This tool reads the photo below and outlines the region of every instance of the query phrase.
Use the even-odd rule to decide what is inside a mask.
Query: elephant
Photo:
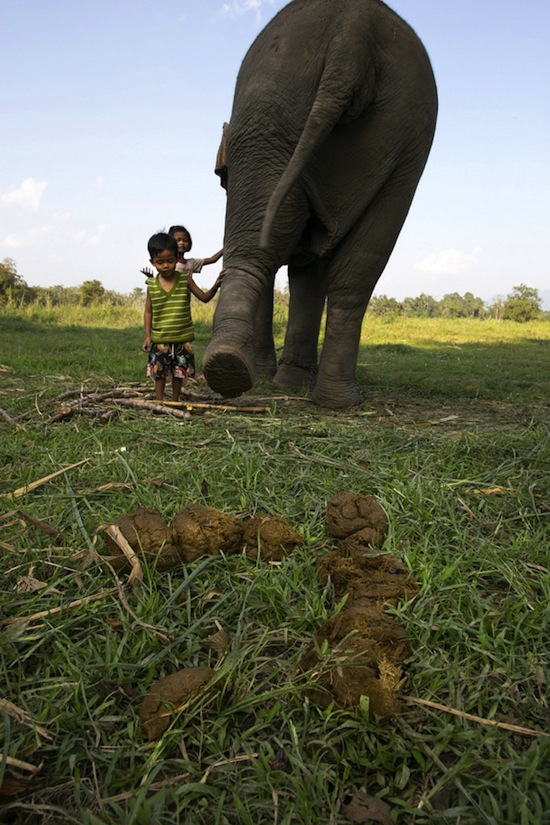
[[[213,321],[212,335],[204,354],[203,369],[210,388],[226,397],[236,397],[251,388],[257,375],[271,376],[279,387],[310,384],[312,402],[333,409],[358,405],[361,399],[355,380],[362,324],[370,297],[398,238],[431,149],[437,116],[437,91],[431,64],[423,45],[411,27],[380,0],[292,0],[269,22],[246,53],[237,77],[230,123],[225,125],[216,168],[227,195],[224,240],[224,277]],[[275,274],[284,264],[288,264],[289,310],[282,357],[278,365],[273,336],[273,294]],[[324,343],[318,360],[318,342],[326,303]]]

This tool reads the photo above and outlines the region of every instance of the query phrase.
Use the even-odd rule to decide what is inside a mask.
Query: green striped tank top
[[[146,281],[151,298],[152,306],[152,334],[151,339],[153,343],[180,343],[194,341],[194,333],[190,304],[190,293],[185,272],[178,273],[171,290],[167,292],[159,285],[158,276],[150,278]]]

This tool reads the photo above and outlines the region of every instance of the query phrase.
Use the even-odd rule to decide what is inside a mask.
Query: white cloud
[[[94,246],[99,244],[107,229],[107,224],[100,224],[95,227],[84,229],[75,229],[71,227],[71,214],[64,212],[60,212],[53,215],[49,222],[21,232],[13,232],[2,238],[2,244],[9,249],[26,249],[39,247],[44,250],[55,248],[59,249],[74,248],[80,246]]]
[[[8,247],[13,248],[28,248],[40,246],[44,243],[49,242],[51,238],[58,237],[60,227],[64,225],[68,221],[70,216],[65,213],[57,213],[49,223],[34,227],[24,231],[11,233],[3,239],[3,244]]]
[[[105,224],[99,224],[97,227],[96,232],[88,238],[88,243],[94,245],[98,244],[106,231],[107,227]]]
[[[275,4],[275,0],[232,0],[232,2],[224,2],[221,8],[221,14],[227,16],[236,17],[251,12],[255,13],[256,22],[260,23],[262,20],[262,11],[267,6],[273,8]]]
[[[433,275],[455,275],[472,267],[476,262],[482,250],[479,246],[468,253],[463,252],[455,248],[450,248],[433,253],[425,258],[417,264],[416,269],[422,272]]]
[[[0,203],[5,206],[10,206],[14,205],[24,207],[30,207],[33,211],[37,211],[40,204],[41,198],[48,184],[46,181],[39,181],[31,177],[24,180],[18,188],[13,188],[6,193],[0,196]]]

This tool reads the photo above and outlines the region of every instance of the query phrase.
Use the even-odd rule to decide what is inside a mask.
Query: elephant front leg
[[[222,284],[213,323],[213,334],[203,356],[203,368],[208,385],[215,391],[226,397],[235,397],[247,391],[253,386],[256,370],[254,336],[254,321],[262,290],[260,282],[239,270],[228,268],[226,276]]]
[[[318,342],[321,320],[326,298],[327,272],[327,260],[316,259],[305,265],[290,264],[288,273],[290,296],[287,327],[283,352],[274,382],[278,387],[309,386],[313,384],[317,370]]]

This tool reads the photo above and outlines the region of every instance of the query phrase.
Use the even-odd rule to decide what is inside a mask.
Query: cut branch
[[[491,726],[523,735],[550,737],[550,733],[535,730],[528,728],[481,717],[428,700],[421,699],[416,697],[400,695],[399,698],[410,703],[428,707],[448,713],[477,723]]]
[[[142,568],[139,560],[135,552],[127,540],[118,526],[114,524],[109,524],[104,531],[115,543],[120,549],[131,566],[131,571],[127,582],[128,586],[132,586],[136,580],[143,578]]]
[[[93,595],[76,600],[61,606],[25,616],[7,618],[0,621],[0,626],[32,622],[58,614],[62,613],[89,603],[103,599],[118,592],[118,587],[105,590]]]
[[[12,425],[16,423],[13,417],[6,411],[2,408],[0,408],[0,418],[2,418],[8,423]]]
[[[59,470],[42,478],[30,483],[29,485],[19,488],[12,493],[6,495],[7,500],[12,500],[21,496],[31,491],[64,473],[89,461],[91,459],[87,458]]]

